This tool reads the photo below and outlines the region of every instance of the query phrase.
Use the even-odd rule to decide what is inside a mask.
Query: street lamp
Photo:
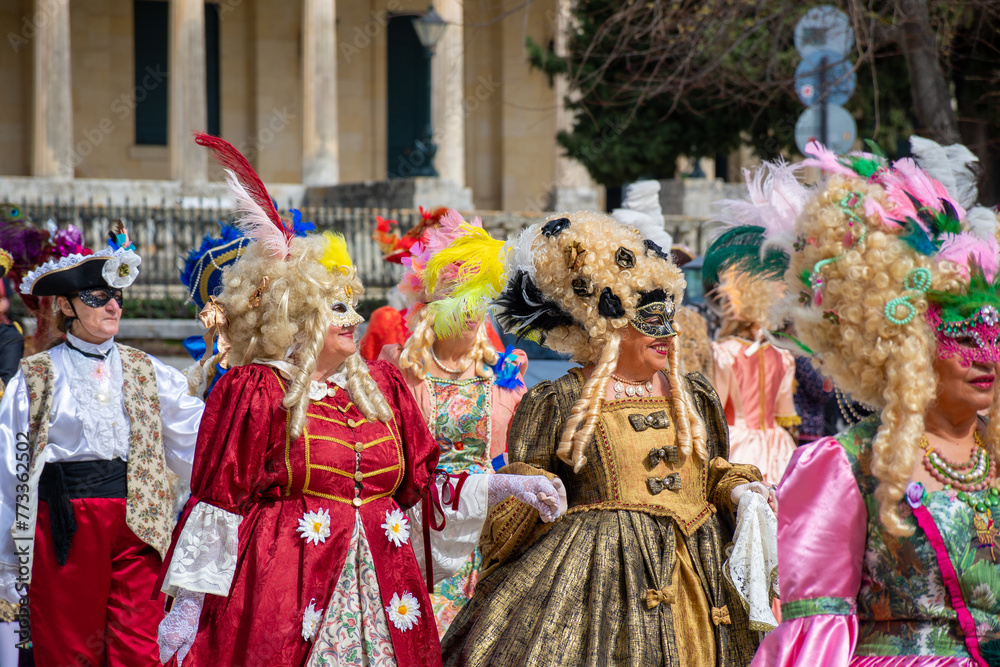
[[[433,55],[435,47],[441,38],[447,26],[446,22],[435,10],[432,3],[426,14],[413,20],[413,25],[419,40],[424,47]]]
[[[436,45],[442,37],[448,24],[435,10],[432,3],[424,15],[413,19],[413,26],[419,40],[426,50],[429,65],[434,55]],[[411,159],[423,165],[413,172],[415,175],[435,177],[439,175],[433,164],[437,146],[433,139],[433,130],[432,121],[429,121],[425,130],[425,136],[417,140],[411,155]],[[428,102],[433,98],[432,77],[429,70],[427,80]],[[433,111],[429,110],[428,119]]]

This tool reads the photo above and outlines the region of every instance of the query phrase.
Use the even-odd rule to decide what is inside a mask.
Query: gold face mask
[[[643,294],[631,323],[633,327],[646,336],[654,338],[668,338],[678,335],[673,327],[675,308],[673,300],[665,294],[664,290],[655,290],[652,292]]]
[[[330,306],[331,312],[330,324],[344,328],[357,325],[365,320],[354,308],[355,300],[350,290],[338,287],[333,292]]]

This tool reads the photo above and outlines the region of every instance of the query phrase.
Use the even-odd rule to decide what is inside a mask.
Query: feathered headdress
[[[227,184],[236,201],[236,210],[240,215],[235,224],[250,241],[261,242],[275,258],[283,260],[288,256],[290,242],[293,236],[293,230],[288,228],[280,217],[263,183],[245,157],[231,144],[221,138],[198,132],[194,135],[197,144],[210,148],[218,162],[224,167],[227,173]]]
[[[412,305],[425,304],[434,320],[435,332],[444,337],[457,335],[469,320],[483,318],[490,300],[500,293],[505,266],[503,242],[494,239],[483,229],[481,219],[477,217],[467,223],[456,210],[448,210],[440,219],[440,225],[426,229],[423,242],[412,245],[410,257],[401,260],[407,270],[399,284],[399,289]]]
[[[931,141],[914,136],[911,141],[918,159],[927,159],[942,182],[911,157],[890,162],[876,144],[868,142],[871,152],[855,152],[840,157],[814,140],[805,147],[809,156],[801,165],[819,168],[829,175],[841,175],[879,186],[884,196],[863,196],[855,191],[838,203],[851,227],[841,243],[845,251],[864,242],[872,224],[904,241],[915,253],[937,263],[947,262],[955,265],[965,282],[980,271],[991,289],[967,291],[971,309],[994,304],[981,301],[982,294],[995,294],[1000,248],[996,239],[996,217],[979,207],[966,211],[975,201],[974,155],[962,146],[942,147]],[[723,222],[723,231],[706,253],[703,275],[715,277],[722,268],[730,266],[772,279],[780,278],[787,269],[792,252],[800,251],[812,240],[796,236],[795,221],[814,192],[798,183],[795,166],[766,163],[752,176],[747,173],[748,201],[721,201],[719,221]],[[822,307],[823,267],[838,260],[829,256],[798,277],[804,287],[800,301]],[[927,295],[933,302],[934,292]]]

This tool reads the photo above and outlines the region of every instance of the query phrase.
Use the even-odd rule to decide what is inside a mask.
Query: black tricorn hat
[[[83,257],[78,263],[63,268],[59,268],[49,271],[38,277],[32,285],[29,294],[37,296],[65,296],[86,289],[104,287],[109,287],[102,273],[105,263],[112,258],[107,255],[91,255]]]

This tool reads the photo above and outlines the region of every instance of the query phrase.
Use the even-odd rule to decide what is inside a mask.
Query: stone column
[[[170,7],[169,12],[169,127],[168,138],[171,179],[187,183],[201,183],[207,181],[208,151],[194,143],[193,131],[207,131],[206,71],[204,0],[169,0]]]
[[[321,186],[334,185],[339,182],[339,160],[337,94],[336,9],[336,0],[305,0],[303,19],[303,96],[304,114],[303,159],[302,178],[305,186]]]
[[[434,140],[438,147],[434,162],[440,178],[464,187],[466,183],[465,166],[465,149],[464,66],[464,23],[463,4],[461,0],[437,0],[435,7],[439,15],[449,24],[436,46],[431,68],[432,95],[431,112]]]
[[[73,127],[71,85],[70,39],[70,0],[36,0],[34,4],[34,17],[45,17],[36,21],[37,31],[34,40],[34,121],[32,143],[32,176],[72,179],[78,158],[73,150]]]
[[[556,163],[554,173],[554,184],[549,193],[548,209],[556,211],[599,210],[598,193],[594,183],[583,164],[564,155],[564,149],[557,144]],[[570,32],[573,28],[572,9],[573,0],[556,0],[556,17],[554,41],[554,49],[557,56],[566,56]],[[569,92],[566,76],[556,76],[554,80],[554,93],[556,108],[556,131],[571,131],[575,114],[566,108],[565,100]]]

